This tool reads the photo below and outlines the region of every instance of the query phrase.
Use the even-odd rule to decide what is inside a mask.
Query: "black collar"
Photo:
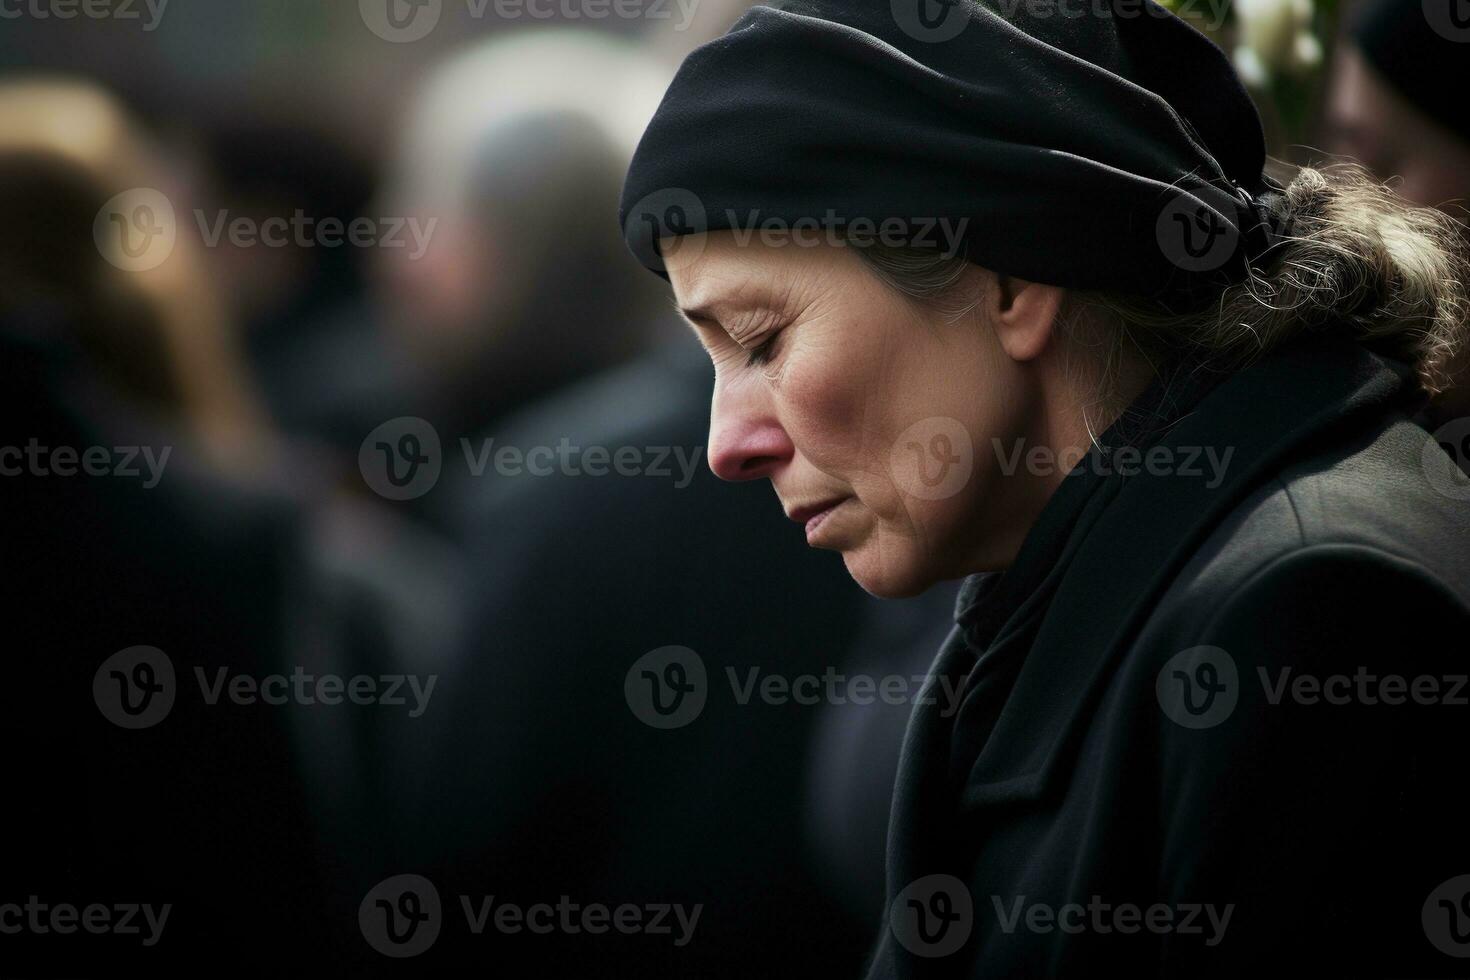
[[[1292,344],[1222,382],[1157,441],[1182,456],[1191,446],[1234,449],[1222,480],[1213,488],[1205,478],[1153,476],[1145,472],[1129,477],[1083,541],[1058,587],[1052,608],[1066,613],[1045,618],[992,734],[973,765],[963,801],[966,806],[1040,797],[1064,768],[1064,761],[1118,657],[1185,562],[1226,514],[1304,443],[1400,400],[1409,408],[1417,393],[1408,367],[1379,357],[1348,341],[1314,340]]]

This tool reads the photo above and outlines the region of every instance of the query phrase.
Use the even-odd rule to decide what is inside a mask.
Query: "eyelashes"
[[[771,358],[775,341],[781,331],[774,331],[761,343],[749,351],[747,357],[747,365],[753,367],[768,364]]]

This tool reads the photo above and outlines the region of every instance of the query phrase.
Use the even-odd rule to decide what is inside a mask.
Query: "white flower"
[[[1313,0],[1235,0],[1234,8],[1237,20],[1239,44],[1233,56],[1237,70],[1248,85],[1263,86],[1275,75],[1293,73],[1316,66],[1322,59],[1322,46],[1312,32]]]

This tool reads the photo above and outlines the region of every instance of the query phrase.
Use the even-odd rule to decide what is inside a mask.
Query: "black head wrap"
[[[1246,262],[1272,245],[1281,188],[1264,177],[1265,145],[1259,116],[1225,55],[1203,35],[1150,0],[800,0],[748,10],[726,35],[697,49],[686,58],[640,142],[624,186],[620,214],[628,245],[647,267],[664,274],[656,239],[708,230],[806,230],[839,226],[866,239],[944,248],[954,242],[970,261],[1035,282],[1148,295],[1171,305],[1191,305],[1245,272]]]
[[[1352,39],[1367,59],[1407,100],[1466,141],[1470,141],[1470,100],[1466,96],[1466,83],[1470,81],[1470,12],[1457,0],[1376,0],[1360,8],[1351,26]]]

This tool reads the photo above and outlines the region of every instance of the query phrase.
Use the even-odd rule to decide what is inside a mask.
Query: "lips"
[[[786,514],[790,519],[798,523],[806,523],[814,517],[823,514],[849,498],[843,497],[835,497],[823,501],[794,508]]]
[[[809,543],[813,543],[813,536],[817,530],[833,511],[851,498],[847,497],[838,497],[795,508],[787,514],[792,520],[805,524],[805,533]]]

